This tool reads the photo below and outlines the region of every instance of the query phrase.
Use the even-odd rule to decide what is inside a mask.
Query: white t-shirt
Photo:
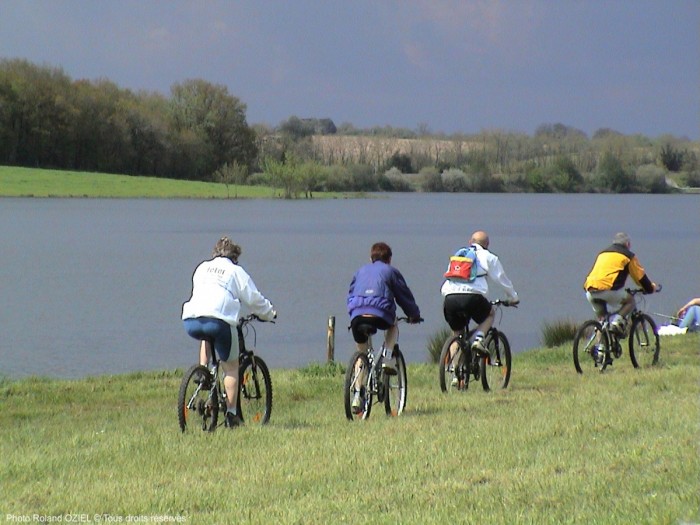
[[[272,320],[274,316],[273,305],[257,289],[252,279],[243,268],[225,257],[215,257],[214,259],[202,262],[195,270],[192,279],[192,295],[189,301],[185,302],[182,309],[182,319],[202,317],[211,317],[223,320],[234,327],[237,323],[242,303],[254,314],[265,320]]]

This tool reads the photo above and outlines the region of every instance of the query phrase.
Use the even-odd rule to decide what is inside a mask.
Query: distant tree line
[[[669,180],[678,186],[700,187],[699,143],[669,135],[653,139],[639,135],[627,136],[607,128],[597,130],[590,139],[584,132],[560,123],[540,125],[532,136],[516,132],[492,130],[470,135],[432,133],[424,123],[413,130],[385,126],[359,130],[347,122],[336,126],[332,119],[291,117],[275,127],[246,123],[246,106],[224,87],[197,78],[173,85],[168,96],[150,92],[132,92],[106,80],[72,80],[58,68],[35,65],[23,60],[0,60],[0,164],[221,182],[229,188],[244,184],[263,184],[278,187],[285,198],[310,197],[317,191],[525,192],[670,192]]]
[[[73,81],[59,69],[35,65],[23,60],[2,60],[0,64],[0,164],[52,168],[211,181],[212,174],[222,165],[233,162],[252,167],[257,157],[256,135],[246,122],[246,106],[228,93],[226,88],[200,80],[190,80],[172,86],[169,98],[156,93],[135,92],[120,88],[108,80],[90,81]]]

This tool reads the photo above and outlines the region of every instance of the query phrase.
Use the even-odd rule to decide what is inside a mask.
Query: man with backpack
[[[470,320],[474,320],[478,325],[471,341],[471,349],[481,355],[488,355],[488,351],[483,342],[484,336],[491,327],[494,319],[494,311],[487,296],[489,291],[489,282],[495,283],[501,287],[507,296],[509,305],[519,304],[519,298],[498,257],[488,250],[489,238],[485,231],[477,231],[472,234],[469,246],[461,249],[452,257],[441,290],[443,297],[443,312],[445,319],[455,335],[465,332]]]

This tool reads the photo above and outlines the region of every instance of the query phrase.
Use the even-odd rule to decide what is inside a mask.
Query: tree
[[[299,181],[301,188],[304,192],[306,198],[313,198],[313,191],[317,191],[322,183],[324,175],[324,168],[316,162],[309,161],[302,164],[297,167]]]
[[[201,79],[193,79],[171,87],[171,111],[173,128],[176,133],[191,132],[202,142],[204,155],[202,172],[194,174],[199,179],[205,179],[220,166],[235,161],[244,166],[251,166],[257,154],[254,131],[247,125],[245,114],[246,106],[235,97],[229,95],[225,86],[211,84]]]
[[[282,160],[278,161],[267,157],[262,163],[264,172],[269,176],[274,186],[282,189],[283,193],[283,198],[287,199],[291,199],[297,196],[299,191],[300,183],[298,175],[297,162],[293,155],[284,156]]]
[[[246,166],[240,165],[236,160],[231,163],[227,163],[214,172],[213,179],[218,182],[225,184],[227,191],[227,198],[230,198],[229,187],[231,184],[238,185],[244,184],[248,176],[248,170]],[[236,188],[235,198],[239,197],[238,196]]]
[[[670,144],[666,144],[661,147],[659,155],[660,162],[668,171],[675,172],[679,172],[683,166],[685,153],[675,148]]]
[[[547,167],[545,171],[551,186],[555,191],[564,192],[573,192],[580,188],[583,183],[583,178],[571,159],[565,156],[559,156],[551,166]]]
[[[67,160],[73,128],[73,113],[70,78],[60,69],[36,66],[24,60],[2,60],[0,66],[0,136],[4,140],[0,149],[4,154],[3,162],[28,166],[43,166],[60,167]]]
[[[615,193],[628,193],[632,191],[634,183],[634,175],[630,175],[624,168],[619,159],[610,152],[605,152],[598,163],[597,172],[597,176],[601,187]]]
[[[408,154],[403,153],[395,152],[386,163],[385,170],[387,171],[393,168],[397,169],[402,173],[414,173],[411,159]]]
[[[291,116],[287,121],[281,123],[279,127],[280,132],[292,141],[297,141],[310,136],[314,134],[314,127],[313,123],[301,119],[295,116]]]

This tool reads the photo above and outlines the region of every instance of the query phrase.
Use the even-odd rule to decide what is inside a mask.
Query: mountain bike
[[[489,352],[489,356],[481,356],[472,351],[470,343],[474,330],[469,331],[467,326],[463,332],[456,336],[452,335],[444,343],[439,360],[439,383],[442,392],[467,390],[471,380],[480,381],[485,392],[495,388],[507,388],[511,374],[512,356],[509,342],[505,334],[498,327],[495,321],[484,337],[484,343]],[[496,308],[499,321],[502,315],[501,307],[518,307],[506,301],[500,300],[495,300],[490,303]]]
[[[613,364],[613,360],[621,357],[623,352],[622,345],[622,340],[628,338],[628,347],[630,359],[635,368],[653,366],[657,364],[660,352],[660,341],[657,326],[651,316],[645,313],[637,306],[630,314],[626,330],[620,334],[611,327],[611,319],[617,312],[608,313],[606,302],[600,300],[600,305],[604,313],[602,321],[594,320],[587,320],[576,332],[573,345],[573,358],[575,369],[579,374],[583,374],[583,366],[592,364],[602,372],[609,366]],[[641,289],[625,289],[632,297],[645,291]],[[661,292],[661,285],[657,285],[657,292]]]
[[[382,362],[387,356],[387,350],[383,344],[375,351],[372,342],[372,335],[376,334],[377,327],[367,324],[361,324],[358,328],[368,336],[368,351],[355,351],[350,360],[345,374],[344,387],[344,401],[345,413],[348,420],[369,418],[374,404],[383,402],[386,415],[397,416],[401,414],[405,408],[407,400],[407,376],[405,359],[398,345],[398,336],[391,355],[396,361],[396,375],[386,374],[382,368]],[[399,317],[396,322],[408,321],[408,317]],[[359,403],[352,405],[357,399]]]
[[[239,348],[239,371],[237,413],[244,423],[262,425],[268,423],[271,414],[273,393],[270,372],[264,360],[254,353],[257,337],[253,321],[267,322],[252,314],[239,319],[237,329]],[[181,431],[185,432],[189,425],[196,425],[204,431],[212,432],[226,420],[219,424],[219,412],[225,414],[227,408],[225,391],[223,383],[223,371],[219,371],[220,360],[212,350],[212,361],[209,367],[199,364],[191,366],[184,374],[178,394],[178,420]],[[249,332],[253,333],[253,348],[246,348],[246,338]]]

